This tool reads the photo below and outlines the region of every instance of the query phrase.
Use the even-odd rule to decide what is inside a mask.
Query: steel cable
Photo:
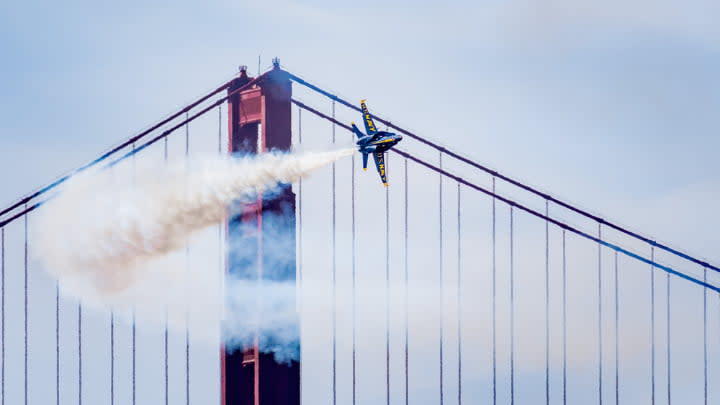
[[[332,403],[337,404],[337,373],[336,369],[337,365],[337,312],[336,308],[337,302],[336,294],[337,272],[337,255],[336,212],[336,162],[332,161],[332,210],[331,214],[332,220],[332,309]],[[331,122],[332,126],[332,145],[336,144],[335,122]],[[335,121],[335,103],[333,100],[332,105],[332,117]]]
[[[618,253],[617,250],[614,254],[614,288],[615,326],[614,330],[615,360],[615,405],[619,404],[619,360],[620,359],[619,352],[619,286],[618,275],[619,277],[618,268]]]
[[[626,235],[637,239],[666,251],[680,257],[716,271],[720,272],[720,267],[711,264],[684,253],[615,224],[540,191],[530,186],[502,174],[456,153],[446,148],[428,140],[375,115],[372,115],[374,119],[392,128],[405,135],[452,157],[460,161],[487,173],[522,189],[554,203],[587,218],[591,219]],[[351,103],[318,87],[313,85],[293,74],[290,74],[290,78],[297,83],[307,87],[336,101],[356,111],[361,111],[358,107]],[[296,100],[292,100],[293,103],[302,104]]]
[[[440,311],[439,324],[440,337],[439,338],[439,375],[440,405],[443,405],[444,399],[444,372],[443,351],[444,329],[443,325],[444,319],[444,304],[443,300],[444,296],[443,291],[443,180],[442,174],[438,174],[439,182],[439,271],[438,275],[439,281],[439,293],[440,297],[439,302]],[[439,154],[439,166],[442,171],[442,161],[443,155],[441,151]]]
[[[0,405],[5,405],[5,372],[6,368],[5,359],[5,285],[6,281],[5,274],[5,228],[1,226],[0,231],[0,276],[1,280],[0,287],[0,363],[1,370],[0,371]]]
[[[545,221],[545,391],[546,405],[549,405],[550,401],[550,375],[549,371],[550,363],[550,348],[550,325],[549,316],[550,318],[549,303],[550,300],[549,295],[549,221]],[[545,215],[549,217],[549,201],[545,199]]]
[[[667,364],[667,404],[670,405],[672,397],[671,396],[671,350],[671,282],[670,275],[666,273],[666,312],[667,316],[666,323],[666,332]]]
[[[603,339],[602,316],[602,245],[598,243],[598,266],[597,270],[598,292],[598,394],[599,404],[602,404],[603,400],[603,369],[602,365],[603,361]],[[598,222],[598,239],[602,241],[602,224]]]
[[[409,256],[408,251],[409,243],[408,232],[408,162],[406,157],[404,160],[404,242],[404,312],[405,318],[404,353],[405,398],[405,405],[409,405],[409,294],[408,290],[409,284],[409,265],[408,260]]]
[[[457,358],[458,366],[458,390],[457,399],[458,405],[462,405],[462,314],[461,310],[462,298],[462,291],[461,284],[462,280],[461,276],[462,264],[462,252],[461,248],[462,243],[461,224],[461,187],[460,183],[457,183],[457,276],[456,274],[457,282],[456,288],[457,304],[457,338],[458,354]]]
[[[24,378],[23,382],[24,386],[24,401],[25,405],[28,405],[28,308],[28,296],[29,292],[28,277],[28,218],[27,214],[24,218],[24,297]],[[27,209],[27,204],[25,204],[25,208]]]
[[[655,273],[651,265],[650,271],[651,283],[650,282],[651,296],[651,303],[650,301],[651,309],[651,401],[652,405],[655,405],[655,365],[656,361],[655,356],[655,276],[654,278]],[[651,260],[655,261],[654,260],[654,247],[651,247]]]
[[[686,274],[680,272],[668,266],[655,262],[654,259],[649,259],[612,243],[602,240],[557,219],[551,218],[539,212],[506,197],[501,196],[493,192],[420,159],[395,147],[392,151],[421,165],[435,172],[459,182],[475,190],[498,199],[504,203],[524,211],[538,218],[549,221],[550,223],[593,242],[598,243],[606,247],[671,274],[714,291],[720,293],[720,287],[714,286]],[[325,119],[331,120],[332,118],[293,99],[293,103]],[[350,131],[350,127],[342,123],[335,121],[337,125],[342,127]]]
[[[510,223],[509,227],[510,233],[510,302],[510,404],[513,405],[515,401],[515,349],[514,345],[515,337],[515,304],[514,300],[515,296],[514,275],[514,211],[513,206],[510,206]]]
[[[390,311],[390,228],[389,188],[385,187],[385,220],[386,224],[385,235],[386,254],[385,261],[385,301],[386,305],[385,322],[385,328],[386,372],[386,405],[390,405]],[[386,164],[386,172],[389,177],[389,155]]]
[[[708,319],[707,314],[707,290],[703,288],[703,355],[704,371],[703,369],[704,379],[703,389],[704,395],[704,405],[708,405],[708,354],[707,323]],[[703,281],[707,282],[707,269],[703,267]]]
[[[566,231],[564,228],[562,231],[562,330],[562,361],[563,365],[562,378],[563,404],[567,405],[567,284],[566,238]]]
[[[496,190],[496,180],[494,176],[492,178],[492,261],[492,379],[493,405],[496,405],[497,401],[497,307],[496,303],[497,295],[496,253],[497,249],[496,242],[496,200],[495,196]]]

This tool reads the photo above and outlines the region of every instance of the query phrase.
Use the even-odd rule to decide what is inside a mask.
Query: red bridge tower
[[[275,58],[272,70],[258,78],[256,84],[233,95],[234,91],[246,85],[253,79],[248,77],[245,68],[241,68],[241,74],[231,85],[228,90],[231,95],[228,101],[229,153],[255,154],[273,150],[291,150],[291,101],[292,89],[288,74],[279,68],[279,61]],[[224,348],[221,353],[221,379],[222,405],[300,405],[300,363],[294,360],[289,364],[276,362],[272,353],[260,353],[256,335],[255,346],[230,352]],[[233,257],[231,248],[228,253],[227,272],[234,277],[255,280],[271,278],[275,280],[295,280],[295,262],[289,263],[282,270],[273,269],[273,274],[263,274],[263,264],[268,257],[270,239],[266,242],[263,219],[272,216],[272,221],[286,221],[282,228],[292,231],[291,238],[295,241],[295,195],[288,184],[270,201],[263,201],[261,197],[243,212],[251,213],[229,218],[227,226],[227,240],[257,249],[257,266],[245,266]]]

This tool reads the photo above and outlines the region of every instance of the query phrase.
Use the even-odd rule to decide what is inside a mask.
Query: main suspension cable
[[[655,262],[654,259],[649,259],[617,245],[600,239],[557,219],[549,217],[514,200],[499,195],[476,184],[462,178],[401,150],[396,147],[392,151],[417,163],[435,172],[459,182],[475,190],[496,198],[504,203],[517,208],[543,220],[547,220],[554,225],[571,232],[588,240],[597,243],[656,268],[714,291],[720,293],[720,287],[715,286],[674,269],[668,266]],[[293,103],[327,120],[332,120],[332,118],[293,99]],[[337,125],[342,127],[349,131],[353,130],[349,126],[341,122],[335,121]]]
[[[223,97],[207,107],[182,121],[141,145],[137,148],[133,142],[132,149],[118,158],[107,163],[105,167],[111,167],[135,155],[148,147],[165,138],[179,129],[203,115],[225,101],[228,97]],[[9,217],[0,221],[0,228],[31,212],[37,209],[50,199],[49,198],[29,206]],[[51,188],[54,188],[74,175],[90,167],[90,166],[75,170],[72,174],[66,176]],[[46,193],[44,192],[37,195]],[[95,162],[92,166],[96,164]]]
[[[164,131],[159,135],[144,144],[140,148],[135,148],[135,143],[166,124],[186,113],[186,117],[189,111],[219,92],[227,88],[230,82],[225,84],[208,95],[191,104],[147,130],[131,138],[107,152],[91,162],[86,164],[46,186],[30,194],[13,204],[0,211],[0,217],[54,189],[75,175],[97,165],[128,146],[133,145],[133,150],[106,165],[111,166],[139,152],[158,141],[166,137],[186,124],[225,102],[233,95],[255,85],[265,78],[264,74],[229,92],[224,96],[216,100],[211,104],[192,116],[187,120],[179,123]],[[24,209],[7,218],[0,221],[1,227],[38,208],[47,200],[44,200],[25,207]]]
[[[637,239],[687,260],[716,271],[720,272],[720,267],[711,264],[636,233],[606,220],[549,195],[519,181],[511,178],[456,153],[448,149],[411,132],[375,115],[371,115],[374,119],[405,135],[467,164],[531,193],[587,218],[591,219],[626,235]],[[318,87],[313,85],[293,74],[289,74],[290,79],[340,103],[360,113],[361,109],[349,102]],[[293,99],[293,103],[307,107],[298,101]]]
[[[37,197],[50,191],[66,181],[71,177],[104,161],[121,150],[139,141],[146,136],[155,131],[199,105],[218,93],[227,89],[234,79],[224,83],[209,93],[197,99],[183,108],[145,130],[112,148],[94,160],[82,166],[68,174],[61,177],[52,183],[41,188],[25,196],[15,203],[0,211],[1,216],[29,202]],[[239,91],[247,87],[250,83],[234,91],[235,92]],[[255,79],[251,82],[255,85]]]

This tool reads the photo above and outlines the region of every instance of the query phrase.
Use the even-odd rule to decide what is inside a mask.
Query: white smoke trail
[[[215,330],[222,313],[222,300],[219,296],[218,280],[206,271],[188,271],[182,259],[188,239],[202,230],[225,220],[228,207],[232,202],[253,199],[260,193],[270,194],[281,184],[294,182],[316,169],[352,154],[354,147],[322,152],[287,153],[270,153],[240,159],[215,157],[142,169],[130,176],[119,176],[108,170],[79,175],[68,181],[58,196],[41,208],[37,224],[39,238],[36,253],[44,268],[58,279],[63,294],[78,298],[86,304],[127,313],[134,309],[141,318],[153,321],[169,319],[171,325],[183,326],[188,312],[205,322],[208,329]],[[243,285],[231,289],[247,291],[248,285]],[[233,306],[242,309],[242,301]]]

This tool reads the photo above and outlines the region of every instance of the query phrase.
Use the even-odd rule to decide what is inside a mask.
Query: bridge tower
[[[237,89],[246,85],[253,79],[247,76],[247,68],[241,67],[240,76],[233,81],[228,90],[231,95],[228,101],[229,153],[255,154],[273,150],[291,150],[291,100],[292,88],[288,73],[280,69],[279,61],[275,58],[272,70],[258,78],[256,84],[240,92],[232,93]],[[283,230],[291,232],[290,238],[295,241],[295,196],[289,184],[270,201],[263,201],[262,197],[242,210],[246,214],[228,219],[227,238],[229,244],[239,243],[257,253],[254,260],[235,257],[232,249],[228,249],[227,272],[229,276],[252,280],[268,279],[279,280],[295,280],[295,254],[282,256],[293,258],[291,263],[284,263],[279,270],[276,262],[271,272],[263,270],[263,263],[270,261],[275,238],[267,236],[279,225]],[[223,348],[221,354],[221,405],[300,405],[300,365],[298,361],[287,363],[277,363],[272,353],[260,353],[256,334],[255,345],[241,350],[231,351]],[[274,222],[270,228],[268,220]]]

